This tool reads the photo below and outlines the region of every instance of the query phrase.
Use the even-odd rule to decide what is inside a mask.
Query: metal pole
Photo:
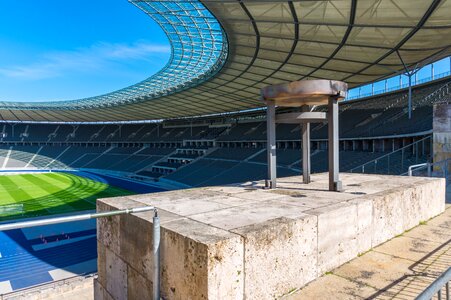
[[[311,170],[310,153],[310,123],[303,123],[302,125],[301,123],[302,135],[302,161],[303,179],[303,183],[307,184],[311,182],[310,175]],[[301,108],[303,112],[309,112],[311,108],[307,105],[305,105],[301,107]]]
[[[402,156],[401,163],[401,170],[403,173],[404,159],[404,147],[401,152]]]
[[[434,65],[432,62],[431,67],[431,77],[433,81],[434,79]]]
[[[428,300],[433,298],[436,293],[440,291],[442,287],[446,286],[447,289],[449,286],[448,284],[451,279],[451,268],[449,268],[441,275],[431,284],[419,295],[414,299],[417,300]]]
[[[0,231],[3,231],[15,229],[19,229],[37,226],[49,225],[61,223],[71,222],[84,220],[96,218],[112,216],[124,214],[136,213],[148,211],[156,209],[153,207],[148,206],[146,207],[142,207],[127,209],[111,211],[107,212],[95,213],[91,213],[79,215],[52,218],[30,221],[25,221],[21,222],[11,223],[0,225]]]
[[[388,155],[387,158],[388,163],[388,167],[387,170],[388,168],[387,173],[388,171],[387,175],[391,174],[390,173],[390,155]]]
[[[160,298],[160,242],[160,220],[156,209],[153,219],[153,260],[154,264],[153,273],[153,300],[159,300]]]
[[[411,81],[412,73],[408,73],[409,84],[408,95],[408,118],[411,119],[412,113],[412,86]]]
[[[420,143],[416,142],[414,150],[415,150],[415,153],[416,163],[418,163],[419,156],[418,153],[418,144]]]
[[[342,184],[339,178],[339,142],[338,119],[338,99],[335,97],[330,97],[328,104],[328,143],[329,177],[329,191],[342,191]]]
[[[266,187],[271,189],[276,187],[276,176],[277,178],[276,170],[277,172],[276,165],[276,134],[275,123],[276,125],[275,116],[275,102],[268,100],[267,103],[267,151],[268,173],[268,178],[266,181]]]

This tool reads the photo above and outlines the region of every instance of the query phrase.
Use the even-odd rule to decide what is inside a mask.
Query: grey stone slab
[[[243,253],[244,249],[242,237],[238,235],[187,219],[167,223],[162,233],[163,255],[162,262],[162,276],[163,282],[162,291],[164,298],[173,299],[240,299],[244,291],[244,278]]]
[[[120,253],[120,216],[112,216],[114,217],[103,218],[99,218],[96,220],[97,226],[96,228],[97,232],[97,240],[105,246],[111,250],[116,253]],[[107,204],[108,200],[104,199],[97,201],[97,212],[104,212],[113,210],[117,209],[113,206]]]
[[[209,212],[192,215],[189,217],[192,219],[221,229],[228,230],[245,226],[262,223],[266,221],[283,217],[295,219],[305,216],[304,212],[307,208],[281,203],[276,200],[269,200],[252,204],[235,207]]]
[[[414,273],[410,268],[412,265],[412,261],[387,254],[372,251],[347,263],[336,269],[333,273],[342,277],[351,279],[356,282],[374,287],[380,290],[384,289],[391,285],[392,283],[413,275]]]
[[[108,293],[103,286],[99,283],[97,279],[94,279],[93,285],[94,289],[94,299],[99,300],[113,300],[113,299]]]
[[[375,251],[399,257],[413,261],[418,261],[425,258],[430,253],[437,249],[441,245],[440,243],[428,240],[402,236],[392,240],[389,243],[385,243],[373,249]]]
[[[439,217],[427,221],[427,225],[430,225],[446,229],[450,229],[451,227],[451,206],[449,206],[444,212],[439,215]]]
[[[326,275],[321,277],[312,284],[308,285],[304,288],[291,295],[289,295],[283,298],[285,300],[314,300],[318,299],[325,300],[359,300],[368,299],[377,292],[374,288],[354,282],[338,276],[332,275]]]
[[[105,266],[107,275],[106,278],[106,289],[109,294],[115,299],[127,299],[127,263],[125,262],[107,248],[105,248]]]
[[[244,276],[246,287],[244,295],[244,299],[276,299],[294,288],[304,285],[317,277],[317,221],[315,216],[307,216],[296,220],[281,218],[267,221],[262,224],[256,224],[231,230],[244,238],[245,247],[244,260],[245,271]]]
[[[451,226],[446,228],[437,226],[432,226],[429,224],[427,224],[431,226],[421,225],[416,227],[410,231],[403,234],[404,236],[416,239],[423,239],[435,242],[441,243],[445,243],[451,240]],[[451,222],[451,218],[447,220]]]
[[[358,221],[358,208],[356,203],[341,203],[306,211],[307,214],[318,216],[318,273],[323,274],[344,263],[357,256],[359,252],[358,235],[359,226]]]
[[[128,299],[152,299],[153,285],[151,281],[147,279],[134,269],[130,266],[128,266],[127,271],[127,278],[128,282],[127,285],[128,289],[127,291]]]
[[[200,199],[192,199],[188,201],[185,199],[180,199],[182,200],[173,201],[165,203],[165,202],[158,204],[157,207],[181,216],[188,216],[204,212],[216,211],[226,209],[232,206],[231,205]]]
[[[314,197],[310,196],[298,195],[300,196],[287,196],[275,199],[270,202],[283,204],[292,206],[296,206],[304,209],[305,210],[322,207],[341,202],[342,200],[327,198]]]

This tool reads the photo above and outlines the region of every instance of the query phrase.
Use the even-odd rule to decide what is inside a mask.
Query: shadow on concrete
[[[436,279],[449,267],[451,260],[451,239],[450,239],[432,251],[410,266],[409,269],[414,274],[407,274],[396,280],[366,299],[378,299],[382,298],[387,299],[391,297],[391,299],[413,299],[417,296]]]

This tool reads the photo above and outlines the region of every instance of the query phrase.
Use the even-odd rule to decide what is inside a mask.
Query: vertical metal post
[[[434,79],[434,65],[432,62],[431,67],[431,77],[433,81]]]
[[[401,163],[401,170],[403,173],[404,161],[404,147],[401,152],[402,156]]]
[[[339,180],[339,148],[338,113],[338,99],[335,97],[330,97],[328,104],[328,149],[329,171],[329,191],[342,191],[342,184]]]
[[[449,282],[447,282],[445,286],[446,290],[446,298],[447,300],[451,299],[450,295]]]
[[[388,176],[390,173],[390,155],[388,155],[387,158],[388,163],[387,174]]]
[[[303,179],[303,183],[307,184],[310,183],[311,164],[310,161],[310,123],[303,123],[301,124],[302,134],[302,161]],[[307,105],[305,105],[301,107],[301,108],[303,112],[309,112],[311,108]]]
[[[153,219],[153,265],[154,263],[153,270],[153,300],[160,300],[160,220],[156,209]]]
[[[425,155],[425,147],[424,138],[422,141],[422,157],[426,156]]]
[[[420,143],[416,142],[414,150],[415,151],[415,155],[416,163],[418,163],[419,156],[418,153],[419,150],[417,149],[419,148],[418,145]]]
[[[276,165],[276,131],[275,127],[276,123],[275,118],[275,102],[268,100],[267,103],[267,152],[268,174],[268,178],[266,181],[266,187],[271,189],[276,187],[276,176],[277,178],[276,170],[277,172]]]
[[[409,84],[408,95],[408,118],[411,119],[412,113],[412,83],[411,81],[412,73],[408,73]]]

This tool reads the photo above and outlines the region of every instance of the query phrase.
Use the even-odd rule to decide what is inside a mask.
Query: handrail
[[[435,294],[437,294],[438,299],[442,299],[442,293],[441,291],[444,286],[445,288],[445,292],[446,298],[444,299],[448,300],[451,299],[450,296],[449,282],[451,281],[451,267],[450,267],[442,274],[431,284],[418,296],[414,299],[417,300],[429,300],[433,298]]]
[[[367,162],[363,164],[353,168],[348,171],[352,173],[355,170],[360,169],[363,167],[364,167],[369,164],[373,164],[384,158],[394,154],[405,149],[413,146],[428,139],[431,139],[431,136],[427,136],[421,139],[396,150],[391,152],[372,160]]]
[[[409,175],[407,176],[412,176],[412,170],[415,169],[419,169],[426,166],[428,171],[428,177],[432,176],[431,175],[431,171],[430,168],[431,164],[428,162],[426,163],[418,164],[409,166],[407,174]]]
[[[129,214],[150,211],[154,211],[153,224],[153,259],[154,263],[153,270],[154,274],[153,275],[153,290],[152,292],[154,300],[160,300],[160,225],[160,221],[157,209],[152,206],[146,206],[144,207],[129,208],[125,209],[96,213],[90,213],[70,216],[49,218],[30,221],[24,221],[4,224],[0,225],[0,231],[5,231],[9,230],[27,228],[37,226],[49,225],[63,223],[106,217],[107,217],[125,214]]]
[[[415,169],[417,170],[422,169],[426,166],[428,167],[428,177],[431,177],[432,173],[432,170],[434,166],[438,166],[442,167],[443,173],[445,179],[448,180],[449,175],[448,172],[448,166],[451,161],[451,157],[438,162],[432,163],[426,163],[415,165],[413,165],[409,166],[408,172],[402,174],[400,175],[405,175],[412,176],[414,168]]]

